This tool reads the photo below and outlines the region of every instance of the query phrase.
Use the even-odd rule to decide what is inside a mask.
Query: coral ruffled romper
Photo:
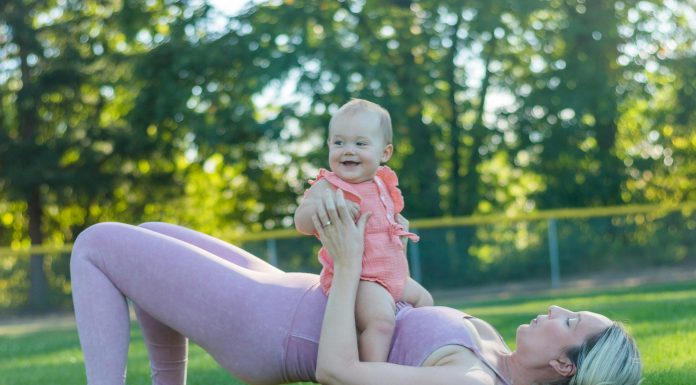
[[[419,240],[418,236],[405,230],[395,219],[404,207],[404,201],[401,192],[398,188],[398,179],[396,173],[388,167],[380,166],[373,180],[355,184],[344,181],[334,173],[325,169],[321,169],[317,178],[309,183],[313,184],[322,179],[326,179],[334,188],[339,188],[343,190],[347,199],[360,204],[360,213],[371,212],[372,214],[366,224],[365,245],[362,263],[362,272],[361,279],[376,282],[384,286],[396,301],[401,299],[406,281],[409,276],[409,268],[403,245],[400,236],[406,236],[415,241]],[[325,293],[329,292],[333,276],[333,261],[326,249],[322,247],[319,253],[319,260],[323,267],[320,276],[320,283]]]

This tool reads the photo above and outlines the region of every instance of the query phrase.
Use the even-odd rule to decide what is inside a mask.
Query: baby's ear
[[[381,160],[382,164],[383,163],[387,162],[391,157],[393,153],[393,145],[390,143],[384,147],[384,148]]]

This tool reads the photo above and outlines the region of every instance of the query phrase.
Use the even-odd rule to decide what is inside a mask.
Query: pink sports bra
[[[441,347],[448,345],[458,345],[463,346],[470,350],[488,367],[496,374],[504,384],[511,385],[482,354],[468,328],[464,323],[463,318],[469,318],[464,313],[451,308],[439,306],[415,308],[408,304],[399,303],[396,318],[396,327],[392,342],[392,347],[387,361],[393,363],[412,366],[421,366],[428,356]]]

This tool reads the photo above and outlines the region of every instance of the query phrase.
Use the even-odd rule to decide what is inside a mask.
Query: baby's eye
[[[357,145],[360,146],[366,146],[367,144],[367,142],[364,142],[361,141],[357,142]]]
[[[334,140],[333,143],[334,145],[338,145],[339,146],[343,144],[343,141],[341,140]]]

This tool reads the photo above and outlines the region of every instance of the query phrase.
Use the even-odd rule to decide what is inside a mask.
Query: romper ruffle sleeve
[[[400,189],[398,187],[398,178],[395,172],[387,166],[380,166],[375,174],[383,183],[394,205],[394,215],[398,214],[404,209],[404,199]],[[419,241],[419,236],[406,230],[402,225],[396,222],[396,218],[393,217],[390,232],[392,235],[398,237],[405,236],[415,242]]]
[[[380,166],[377,171],[376,174],[384,183],[394,204],[395,214],[399,214],[403,210],[404,206],[404,199],[400,190],[398,187],[398,178],[396,174],[392,169],[387,166]]]

